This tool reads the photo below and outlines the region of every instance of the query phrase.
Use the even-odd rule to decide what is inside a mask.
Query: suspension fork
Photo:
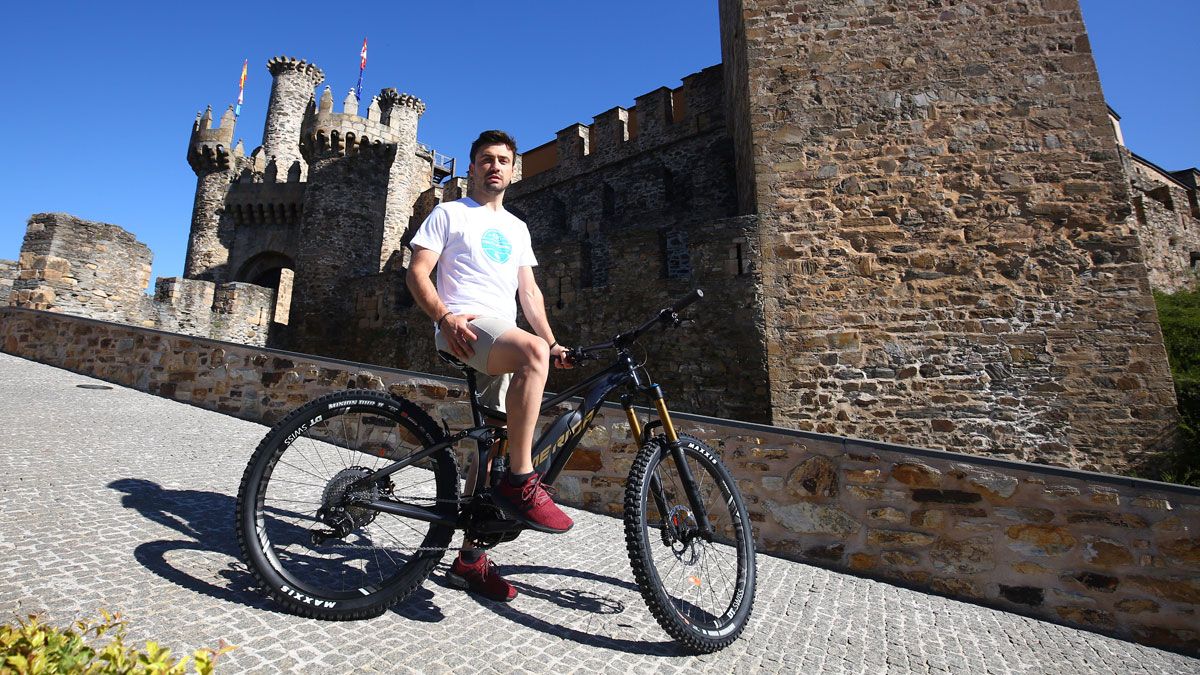
[[[640,448],[643,442],[643,430],[639,419],[632,405],[632,396],[623,393],[620,399],[622,407],[626,414],[636,446]],[[660,480],[657,474],[652,474],[650,478],[650,491],[659,512],[665,519],[667,515],[667,508]]]
[[[665,402],[661,386],[652,383],[649,389],[668,442],[668,448],[676,464],[687,497],[701,533],[711,533],[711,526],[694,478],[691,472]],[[651,490],[661,514],[666,519],[665,500],[660,481],[656,473],[651,478]]]

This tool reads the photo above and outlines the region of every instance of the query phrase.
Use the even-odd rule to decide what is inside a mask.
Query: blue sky
[[[528,149],[552,139],[557,130],[617,105],[632,106],[634,97],[660,86],[678,86],[681,77],[720,61],[716,0],[569,2],[538,0],[495,4],[465,0],[455,3],[346,3],[346,12],[330,11],[330,3],[295,0],[285,3],[41,2],[11,6],[0,30],[0,51],[7,66],[6,100],[0,109],[7,161],[0,162],[0,258],[16,259],[30,213],[59,210],[129,229],[155,253],[153,276],[181,275],[196,179],[184,159],[194,114],[211,104],[217,114],[235,101],[242,60],[249,59],[246,99],[236,133],[250,150],[259,145],[271,80],[264,63],[280,53],[310,60],[323,68],[338,105],[358,77],[358,54],[364,35],[369,38],[369,57],[363,88],[365,96],[389,85],[421,97],[429,108],[420,123],[419,140],[445,154],[465,157],[468,143],[481,128],[506,128]],[[1200,89],[1195,84],[1196,33],[1200,23],[1200,3],[1193,0],[1083,0],[1083,9],[1107,100],[1120,113],[1127,146],[1170,171],[1200,165]]]

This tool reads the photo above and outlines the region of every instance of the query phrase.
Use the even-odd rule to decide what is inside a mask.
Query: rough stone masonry
[[[1010,0],[995,2],[911,2],[732,0],[722,3],[724,57],[729,77],[747,92],[736,100],[734,137],[742,139],[743,204],[757,207],[772,418],[777,423],[854,436],[931,444],[958,450],[1104,470],[1124,470],[1171,439],[1175,402],[1126,177],[1077,3],[1073,0]]]

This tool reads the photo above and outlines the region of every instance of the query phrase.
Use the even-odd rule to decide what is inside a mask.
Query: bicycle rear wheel
[[[702,531],[685,490],[680,469],[664,437],[653,438],[643,445],[630,471],[625,500],[625,529],[627,548],[636,581],[649,608],[663,629],[686,647],[699,652],[714,652],[731,644],[744,629],[752,608],[755,590],[755,553],[749,516],[734,479],[713,450],[697,439],[682,436],[679,443],[711,527],[709,532]]]
[[[376,470],[441,440],[443,434],[425,412],[410,402],[376,391],[351,390],[325,395],[297,409],[272,429],[256,449],[242,477],[236,508],[236,531],[245,561],[272,598],[296,614],[325,619],[355,619],[377,615],[415,589],[430,573],[450,543],[454,528],[349,505],[340,515],[351,531],[343,537],[334,537],[324,513],[343,504],[354,482]],[[448,449],[397,472],[355,495],[368,499],[387,499],[434,510],[452,519],[456,513],[459,493],[456,461]]]

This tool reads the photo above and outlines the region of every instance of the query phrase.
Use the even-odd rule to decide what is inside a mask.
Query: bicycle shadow
[[[276,613],[286,613],[264,595],[253,575],[242,562],[234,531],[235,501],[233,497],[210,491],[166,489],[153,481],[137,478],[124,478],[110,482],[108,487],[124,494],[121,505],[137,512],[149,520],[169,528],[189,538],[185,540],[159,540],[142,543],[134,549],[134,557],[144,567],[168,581],[194,592],[220,600]],[[433,592],[421,586],[390,610],[405,618],[426,622],[439,622],[445,618],[440,608],[432,602]],[[217,554],[231,560],[213,574],[221,581],[204,579],[169,562],[172,555],[181,551],[203,554]]]
[[[641,601],[638,587],[633,583],[606,575],[577,569],[539,565],[501,565],[500,570],[520,594],[515,603],[502,603],[486,600],[470,594],[478,603],[504,618],[531,629],[588,646],[608,649],[638,655],[674,656],[691,655],[672,640],[657,642],[603,635],[592,632],[592,619],[583,629],[552,622],[521,609],[521,597],[534,598],[549,603],[562,610],[599,615],[621,615],[627,610],[626,603],[617,594],[606,591],[603,587],[627,590]],[[531,575],[554,575],[574,580],[553,589],[523,578]],[[435,581],[441,586],[448,587],[441,574]],[[618,627],[633,628],[631,623],[617,623]],[[652,624],[654,630],[660,630],[656,624]]]

